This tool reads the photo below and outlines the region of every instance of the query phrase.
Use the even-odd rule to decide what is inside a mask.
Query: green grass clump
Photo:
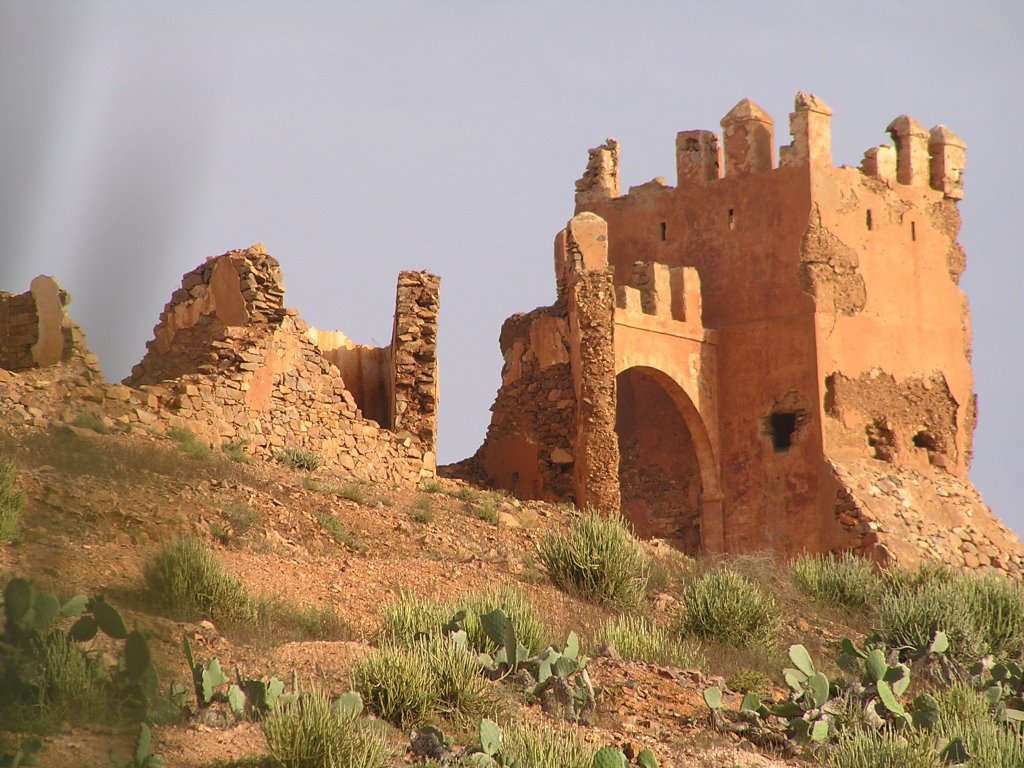
[[[772,690],[772,681],[769,675],[760,670],[744,667],[736,671],[727,679],[726,684],[730,689],[743,693],[754,693],[760,696],[767,696]]]
[[[474,517],[495,526],[499,521],[497,508],[492,498],[486,498],[478,503],[470,505],[470,509]]]
[[[450,608],[432,600],[423,599],[415,594],[402,592],[399,599],[384,605],[380,638],[380,643],[404,647],[412,646],[419,638],[437,636],[454,613]]]
[[[383,734],[364,720],[345,713],[333,706],[326,694],[319,691],[311,691],[290,702],[276,704],[262,722],[262,728],[269,748],[278,765],[284,768],[385,768],[391,764],[391,754]]]
[[[984,654],[992,653],[998,660],[1017,656],[1024,645],[1024,587],[1008,578],[993,575],[966,573],[942,566],[928,565],[915,572],[894,572],[887,576],[887,590],[880,602],[880,633],[889,645],[905,645],[920,648],[931,640],[937,630],[945,631],[950,639],[949,654],[962,663],[968,664]]]
[[[209,461],[212,456],[209,446],[205,443],[198,440],[194,433],[186,429],[173,428],[167,431],[167,436],[179,444],[183,452],[191,458],[201,461]]]
[[[480,495],[477,490],[469,486],[460,486],[450,495],[455,499],[469,503],[473,503],[476,502]]]
[[[681,592],[682,613],[679,628],[684,635],[691,635],[712,643],[738,647],[760,644],[768,645],[772,642],[779,622],[778,611],[773,597],[765,593],[758,585],[729,568],[721,568],[709,572],[689,582]]]
[[[314,451],[306,449],[291,447],[285,447],[276,451],[274,456],[277,461],[293,469],[308,471],[313,471],[319,468],[323,462],[322,456],[318,453]]]
[[[643,605],[648,581],[649,565],[641,544],[620,518],[588,513],[575,520],[568,531],[553,531],[543,538],[540,545],[540,556],[554,584],[562,589],[576,592],[597,604],[623,610],[637,610]]]
[[[434,679],[434,686],[438,699],[438,709],[442,714],[465,721],[480,717],[486,709],[489,699],[487,695],[488,684],[486,679],[482,676],[477,654],[464,645],[460,645],[448,637],[438,637],[422,641],[418,647]]]
[[[422,491],[432,494],[443,492],[444,488],[443,484],[439,481],[435,480],[431,480],[424,483],[420,486]]]
[[[608,621],[599,628],[595,637],[595,643],[598,648],[610,643],[623,659],[655,664],[676,666],[682,668],[688,668],[700,665],[700,653],[699,646],[691,641],[677,639],[666,630],[643,617],[627,615]]]
[[[24,502],[24,493],[16,487],[14,465],[8,460],[0,460],[0,542],[8,542],[17,540],[20,535],[21,525],[21,509]]]
[[[259,620],[261,611],[258,603],[247,592],[241,581],[227,574],[213,552],[201,541],[192,537],[178,537],[164,545],[145,565],[145,582],[154,597],[163,607],[192,616],[202,616],[216,622],[224,620],[242,623],[254,623]]]
[[[790,573],[795,584],[804,592],[814,598],[831,604],[858,609],[875,607],[884,589],[884,582],[875,574],[873,563],[850,553],[843,553],[837,557],[833,555],[801,555],[790,563]]]
[[[100,434],[108,434],[110,431],[109,427],[102,421],[102,419],[94,414],[78,414],[71,423],[73,426],[91,430]]]
[[[245,450],[246,443],[242,441],[236,441],[223,444],[221,450],[230,460],[239,463],[249,463],[251,459],[250,455]]]
[[[435,515],[432,498],[428,495],[421,495],[414,504],[408,508],[408,512],[411,518],[420,524],[427,524],[433,521]]]
[[[466,611],[464,625],[470,646],[479,652],[494,653],[498,647],[487,635],[480,622],[480,617],[499,608],[508,616],[516,630],[518,640],[534,655],[547,647],[550,634],[535,605],[524,591],[514,586],[503,585],[497,588],[480,593],[470,593],[454,603],[450,615],[455,613],[460,608]]]
[[[341,544],[354,552],[361,552],[365,549],[353,535],[344,527],[339,518],[327,512],[321,512],[318,516],[319,521],[324,530],[338,543]]]
[[[925,731],[910,732],[909,738],[891,731],[877,731],[871,728],[862,728],[842,732],[837,743],[828,749],[824,764],[830,768],[940,768],[942,764],[934,747],[932,737]]]
[[[371,651],[353,664],[350,677],[353,688],[361,694],[367,706],[384,720],[403,730],[428,721],[441,705],[434,675],[426,659],[422,649],[386,646]]]
[[[511,722],[502,729],[503,755],[514,760],[523,768],[591,768],[595,749],[582,742],[578,734],[578,729],[566,725],[556,726],[546,724],[540,727],[526,723]]]
[[[960,737],[972,759],[966,764],[972,768],[1019,768],[1024,765],[1024,734],[1020,727],[997,722],[992,715],[984,696],[964,684],[959,683],[935,694],[939,704],[939,717],[935,730],[946,740]]]

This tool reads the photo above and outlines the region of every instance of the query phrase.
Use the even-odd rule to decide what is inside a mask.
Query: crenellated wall
[[[787,556],[803,551],[853,550],[881,561],[944,557],[968,567],[1020,569],[1021,545],[980,502],[967,477],[976,409],[970,365],[970,327],[966,299],[957,285],[966,260],[957,238],[960,222],[955,202],[962,197],[965,143],[944,125],[927,130],[910,116],[899,116],[886,128],[894,144],[869,149],[860,169],[832,166],[830,108],[819,97],[799,92],[788,120],[792,141],[775,152],[774,121],[761,107],[744,98],[721,120],[721,136],[704,129],[676,134],[676,187],[659,177],[620,193],[623,148],[613,138],[589,152],[586,170],[576,184],[576,216],[556,241],[555,273],[558,305],[567,309],[570,358],[576,396],[573,495],[577,503],[610,506],[618,484],[622,511],[643,534],[667,537],[685,550],[772,550]],[[580,314],[572,301],[580,275],[610,275],[614,301]],[[610,338],[617,381],[611,387],[602,368],[577,378],[597,326]],[[920,504],[878,489],[882,485],[906,489],[928,483],[939,489]],[[490,431],[485,446],[492,466],[515,466],[519,459],[496,448]],[[524,411],[546,396],[540,381],[514,401]],[[590,442],[603,445],[601,459],[585,457]],[[947,542],[936,530],[958,530],[957,542]],[[609,488],[593,498],[587,488],[603,484]],[[616,411],[613,429],[603,416]]]

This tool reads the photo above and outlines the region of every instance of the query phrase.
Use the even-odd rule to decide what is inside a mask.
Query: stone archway
[[[708,449],[707,438],[695,409],[683,389],[665,374],[655,369],[637,366],[625,369],[617,377],[616,431],[618,436],[620,456],[619,472],[622,515],[629,520],[640,537],[662,537],[687,554],[696,554],[703,548],[702,535],[703,509],[706,492],[716,485],[708,475]],[[688,421],[697,418],[696,436]]]

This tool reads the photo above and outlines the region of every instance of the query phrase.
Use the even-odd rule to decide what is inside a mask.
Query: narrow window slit
[[[660,236],[662,242],[667,240],[667,222],[661,222],[660,227]]]
[[[729,208],[728,211],[728,227],[731,231],[735,229],[735,220],[734,209]]]
[[[912,241],[916,241],[916,223],[913,221],[911,221],[910,226],[911,237]]]
[[[866,226],[869,231],[873,231],[873,223],[872,212],[869,208],[866,213]]]

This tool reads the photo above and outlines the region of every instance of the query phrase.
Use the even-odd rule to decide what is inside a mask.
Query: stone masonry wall
[[[572,476],[574,431],[576,400],[573,391],[568,345],[568,327],[564,304],[537,309],[527,314],[512,315],[502,326],[499,342],[505,362],[502,372],[502,385],[491,408],[493,415],[485,441],[474,458],[487,481],[512,489],[523,498],[573,499]],[[516,470],[514,478],[504,455],[507,450],[523,456],[524,466]]]
[[[16,372],[53,365],[76,357],[84,359],[88,366],[95,367],[97,361],[87,349],[84,334],[66,315],[66,308],[71,298],[52,277],[40,275],[32,280],[30,290],[18,295],[0,291],[0,369]]]
[[[212,446],[235,443],[251,454],[270,458],[285,447],[314,450],[339,472],[370,481],[413,484],[435,473],[436,350],[439,279],[426,273],[404,272],[400,277],[396,337],[390,356],[404,358],[396,387],[406,394],[405,420],[413,429],[390,430],[363,416],[335,366],[324,356],[295,310],[284,308],[280,265],[259,246],[209,259],[186,275],[162,313],[146,355],[123,385],[109,385],[85,357],[48,369],[44,377],[0,375],[0,418],[41,427],[58,420],[73,424],[76,415],[88,414],[131,431],[160,433],[170,429],[187,429]]]

